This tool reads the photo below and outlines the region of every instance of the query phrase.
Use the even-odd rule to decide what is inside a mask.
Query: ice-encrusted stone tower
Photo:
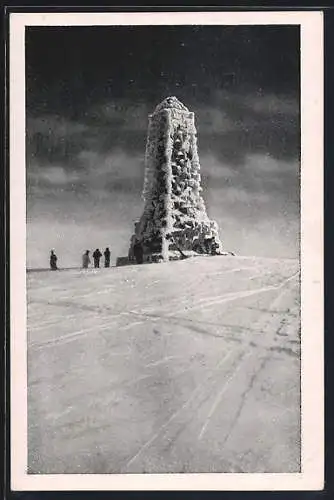
[[[189,111],[176,97],[168,97],[160,103],[149,117],[149,122],[145,161],[145,175],[143,192],[142,196],[145,202],[144,211],[139,221],[135,225],[135,232],[131,240],[129,254],[133,254],[134,243],[139,242],[144,250],[144,255],[160,254],[165,261],[182,253],[194,252],[203,253],[221,252],[222,248],[216,222],[209,219],[201,193],[200,165],[197,149],[197,142],[194,113]]]

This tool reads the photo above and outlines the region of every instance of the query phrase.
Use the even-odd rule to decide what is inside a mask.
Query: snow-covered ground
[[[300,465],[300,327],[299,266],[296,260],[207,256],[169,263],[102,269],[32,272],[27,275],[28,301],[28,429],[29,473],[253,472],[298,472]]]

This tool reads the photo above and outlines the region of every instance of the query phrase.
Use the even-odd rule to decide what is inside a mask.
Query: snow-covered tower
[[[186,254],[187,252],[210,253],[222,250],[216,222],[209,219],[201,193],[200,166],[197,149],[197,143],[194,113],[189,111],[176,97],[168,97],[157,106],[153,114],[149,115],[149,123],[146,149],[144,186],[142,195],[145,202],[143,214],[135,226],[135,233],[131,239],[130,254],[133,254],[133,247],[136,242],[141,244],[145,255],[161,254],[164,260],[180,255],[180,251]]]

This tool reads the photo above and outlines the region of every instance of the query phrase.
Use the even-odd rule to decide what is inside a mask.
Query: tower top
[[[184,111],[189,111],[187,107],[180,102],[175,96],[171,96],[166,98],[161,102],[161,103],[156,106],[154,113],[160,112],[164,109],[176,109]]]

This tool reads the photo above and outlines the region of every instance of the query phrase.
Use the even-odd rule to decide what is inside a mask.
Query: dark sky
[[[126,253],[133,222],[142,209],[141,194],[148,115],[160,101],[169,95],[175,95],[190,109],[195,112],[205,199],[209,213],[220,224],[223,242],[237,253],[295,257],[298,253],[299,207],[299,59],[300,55],[299,28],[294,26],[128,26],[124,27],[49,27],[27,28],[26,36],[28,246],[28,265],[45,265],[45,255],[53,246],[69,265],[80,261],[80,254],[91,241],[86,238],[87,227],[95,239],[93,246],[112,246],[116,254]],[[71,242],[66,235],[74,235]]]

